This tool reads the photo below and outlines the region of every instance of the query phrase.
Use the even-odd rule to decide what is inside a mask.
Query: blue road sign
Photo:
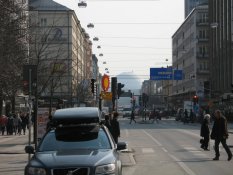
[[[172,80],[173,78],[173,73],[172,68],[150,68],[150,80]]]
[[[174,70],[174,80],[182,80],[183,78],[183,74],[182,70]]]

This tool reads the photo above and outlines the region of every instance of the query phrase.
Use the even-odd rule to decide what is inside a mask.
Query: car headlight
[[[102,174],[115,173],[116,167],[116,165],[114,164],[106,164],[108,165],[104,165],[96,167],[96,170],[95,174]]]
[[[28,174],[31,175],[46,175],[46,170],[44,168],[30,167],[28,169]]]

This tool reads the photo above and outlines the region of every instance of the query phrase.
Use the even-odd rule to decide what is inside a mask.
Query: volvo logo
[[[78,168],[72,171],[67,171],[69,172],[65,175],[73,175],[73,173],[74,173],[80,169],[81,168]]]

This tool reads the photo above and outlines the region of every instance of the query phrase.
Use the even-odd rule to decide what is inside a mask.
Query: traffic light
[[[233,93],[233,83],[231,83],[231,93]]]
[[[124,87],[124,84],[118,83],[117,92],[118,98],[118,100],[122,93],[123,95],[124,91],[124,90],[121,89]]]
[[[139,95],[139,106],[142,106],[142,97],[143,96]]]
[[[194,95],[193,98],[194,105],[195,104],[199,103],[198,102],[198,96]]]
[[[95,89],[95,79],[91,79],[91,91],[94,95]]]
[[[111,89],[113,101],[116,97],[117,89],[117,77],[112,77],[111,80]]]

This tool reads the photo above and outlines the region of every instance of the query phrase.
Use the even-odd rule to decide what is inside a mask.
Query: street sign
[[[106,92],[102,91],[101,94],[102,99],[107,100],[112,100],[112,93],[110,92]]]
[[[168,67],[170,68],[150,68],[150,80],[172,80],[173,78],[173,73],[172,68]]]
[[[174,80],[182,80],[183,78],[183,74],[182,70],[174,70]]]

